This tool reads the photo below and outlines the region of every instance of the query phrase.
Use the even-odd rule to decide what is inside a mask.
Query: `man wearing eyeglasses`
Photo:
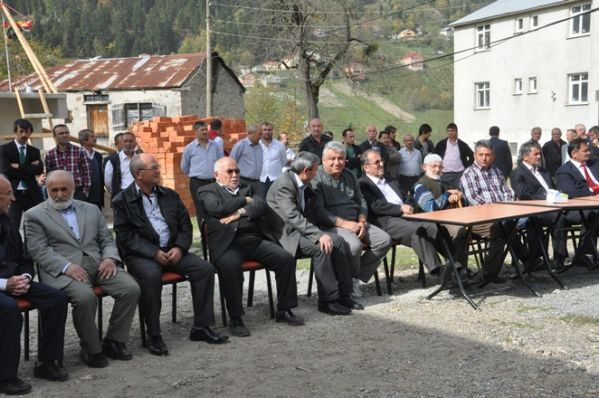
[[[184,276],[190,281],[194,314],[194,322],[188,339],[195,341],[205,341],[211,344],[219,344],[227,342],[228,337],[220,334],[210,328],[214,323],[213,297],[214,283],[214,268],[208,262],[189,252],[192,241],[192,225],[186,209],[176,191],[160,185],[160,165],[152,155],[142,154],[133,157],[129,166],[135,181],[113,199],[114,219],[114,227],[117,237],[117,242],[129,271],[138,281],[141,288],[141,310],[147,327],[148,339],[148,348],[151,354],[160,356],[168,354],[168,350],[162,338],[160,326],[161,294],[162,290],[161,275],[166,271],[178,273]]]
[[[251,335],[242,319],[244,312],[242,302],[243,275],[241,265],[246,260],[258,261],[275,273],[278,307],[275,320],[294,326],[302,325],[304,320],[290,310],[297,306],[297,291],[295,273],[295,258],[276,244],[264,217],[267,211],[267,204],[252,188],[240,183],[240,171],[235,160],[231,157],[225,157],[218,160],[215,165],[215,183],[199,188],[199,196],[206,222],[210,259],[219,272],[221,285],[230,319],[229,329],[233,335],[242,337]]]

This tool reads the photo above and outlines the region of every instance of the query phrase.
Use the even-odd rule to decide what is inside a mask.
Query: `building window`
[[[490,82],[479,82],[475,84],[475,89],[476,95],[475,104],[476,109],[486,109],[490,107]]]
[[[533,93],[537,93],[537,78],[535,77],[530,77],[529,79],[528,92],[529,94]]]
[[[477,50],[484,50],[490,48],[491,39],[490,24],[486,24],[488,25],[483,25],[477,26],[476,30],[477,34]]]
[[[109,98],[108,94],[95,93],[93,94],[88,94],[84,95],[84,103],[95,102],[108,102]]]
[[[591,3],[587,4],[574,6],[571,9],[571,32],[571,36],[576,36],[588,34],[590,32],[590,28],[591,16],[589,12],[591,8]]]
[[[569,84],[569,104],[584,104],[588,102],[588,73],[581,73],[579,74],[571,74],[568,76]]]
[[[531,17],[531,28],[537,28],[539,25],[539,19],[538,15],[535,15]]]
[[[156,116],[166,116],[166,106],[150,102],[148,103],[134,103],[116,104],[112,105],[112,121],[113,129],[117,130],[120,129],[127,129],[132,123],[150,119]]]
[[[520,94],[522,94],[522,80],[521,78],[518,78],[514,79],[514,93],[515,95]]]
[[[523,32],[524,30],[524,18],[516,18],[515,29],[516,32]]]

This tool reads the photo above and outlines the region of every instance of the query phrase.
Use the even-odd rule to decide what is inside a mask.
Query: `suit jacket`
[[[151,258],[161,249],[159,235],[154,229],[145,212],[142,199],[142,193],[138,192],[135,181],[113,199],[112,204],[114,215],[114,229],[116,233],[118,246],[125,258],[129,256]],[[178,247],[182,250],[183,254],[187,253],[192,243],[193,231],[189,215],[179,196],[176,191],[162,186],[156,186],[155,190],[160,210],[168,226],[170,233],[167,248]]]
[[[294,176],[294,172],[290,170],[283,173],[271,186],[267,195],[267,203],[270,209],[267,213],[267,218],[268,224],[274,236],[284,249],[295,256],[301,235],[316,244],[323,234],[320,229],[313,224],[307,219],[305,211],[308,207],[308,201],[311,194],[311,188],[308,183],[304,191],[304,197],[305,205],[303,211],[300,205],[300,194],[298,185]]]
[[[77,200],[72,202],[75,207],[80,239],[76,237],[60,212],[56,210],[46,201],[41,203],[24,213],[24,221],[25,239],[27,250],[31,257],[39,266],[40,278],[42,282],[57,289],[62,289],[73,280],[61,272],[67,264],[72,263],[82,265],[84,255],[98,265],[105,258],[112,258],[120,262],[119,254],[111,233],[106,226],[105,219],[98,206]]]
[[[402,216],[402,206],[389,203],[382,192],[372,181],[366,174],[359,181],[361,191],[368,205],[368,214],[367,218],[369,222],[383,229],[386,229],[387,224],[392,218]],[[397,180],[387,181],[390,186],[402,200],[406,203]]]
[[[522,200],[542,200],[546,199],[546,190],[528,168],[524,164],[519,164],[511,175],[511,186],[515,193],[515,198]],[[554,187],[548,171],[540,167],[538,170],[550,189]]]
[[[39,149],[30,145],[26,145],[26,160],[24,165],[20,165],[17,170],[9,165],[12,163],[19,163],[19,150],[14,140],[5,144],[0,147],[0,172],[6,175],[11,184],[13,190],[15,193],[21,180],[27,184],[28,193],[35,203],[40,203],[43,199],[41,189],[37,183],[36,176],[42,174],[44,170],[44,166],[42,162]],[[39,164],[31,164],[35,161],[39,161]]]
[[[495,136],[492,136],[489,140],[493,148],[495,159],[493,165],[500,169],[503,175],[506,180],[510,175],[512,171],[513,166],[511,150],[510,150],[508,142],[504,140],[502,140]]]
[[[460,158],[464,167],[465,168],[469,167],[474,161],[474,156],[473,152],[467,144],[463,140],[458,139],[458,146],[460,153]],[[435,153],[444,158],[447,146],[447,138],[440,140],[437,144],[434,149],[434,153]]]
[[[101,154],[96,151],[92,159],[90,159],[90,174],[92,178],[89,197],[88,196],[88,200],[93,202],[99,204],[102,209],[104,206],[104,179],[103,158]],[[92,162],[94,162],[99,172],[99,180],[94,182],[93,178]]]
[[[586,180],[574,165],[569,161],[558,168],[557,172],[558,182],[558,188],[560,191],[568,194],[570,198],[595,195],[595,193],[590,190]],[[595,178],[599,178],[599,162],[595,162],[590,160],[586,163],[588,168]]]
[[[267,206],[265,201],[248,186],[240,185],[238,193],[234,196],[217,183],[212,183],[198,189],[199,198],[199,202],[202,208],[205,219],[207,229],[208,245],[211,261],[215,261],[225,253],[235,238],[237,230],[240,224],[240,220],[235,221],[228,224],[221,224],[220,219],[234,213],[241,208],[245,209],[249,221],[256,223],[262,232],[274,238],[263,221],[267,211]],[[246,203],[246,197],[253,197],[253,202],[249,204]]]
[[[381,157],[385,162],[388,161],[389,156],[386,148],[385,145],[379,142],[378,144],[378,148],[381,155]],[[367,139],[360,144],[360,149],[364,152],[367,150],[372,149],[372,145],[371,144]]]
[[[22,240],[19,232],[19,228],[12,223],[7,215],[1,213],[0,218],[0,278],[7,279],[15,275],[30,274],[33,278],[34,274],[34,269],[32,261],[24,255]]]

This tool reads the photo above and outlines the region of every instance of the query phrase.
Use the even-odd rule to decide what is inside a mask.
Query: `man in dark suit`
[[[327,136],[322,134],[324,128],[322,123],[319,118],[314,118],[309,121],[308,127],[310,131],[308,136],[301,141],[299,147],[299,151],[305,151],[313,153],[321,159],[324,146],[327,142],[331,141],[331,138]]]
[[[159,185],[160,179],[160,166],[155,158],[147,153],[133,156],[130,165],[130,171],[135,181],[113,199],[114,219],[114,226],[117,236],[117,243],[123,255],[129,271],[139,282],[141,289],[141,307],[149,337],[149,352],[155,355],[168,355],[168,350],[161,336],[160,324],[161,298],[162,287],[161,276],[164,271],[170,271],[182,274],[190,281],[194,313],[194,321],[189,338],[193,341],[205,341],[212,344],[222,344],[229,338],[209,329],[214,323],[213,298],[214,282],[214,269],[208,262],[189,252],[192,241],[192,225],[188,214],[179,196],[175,191]]]
[[[16,299],[21,298],[30,301],[39,312],[41,319],[40,327],[41,332],[38,344],[38,358],[34,370],[34,377],[55,381],[64,381],[68,379],[68,375],[58,363],[62,360],[63,353],[65,324],[67,313],[67,298],[63,293],[48,286],[32,281],[34,270],[32,262],[24,256],[22,241],[18,226],[12,223],[8,215],[10,206],[15,200],[10,182],[4,177],[0,175],[0,345],[0,392],[9,395],[18,395],[28,393],[31,389],[30,385],[17,377],[20,354],[20,336],[22,325],[22,317]]]
[[[366,128],[366,133],[367,139],[360,144],[360,149],[364,152],[370,149],[374,150],[380,153],[385,165],[388,161],[389,156],[385,145],[377,140],[379,135],[376,126],[372,125],[368,125]]]
[[[254,260],[263,264],[270,270],[275,272],[277,290],[278,308],[275,321],[295,325],[301,325],[305,322],[290,310],[297,306],[297,291],[295,275],[295,258],[275,243],[266,238],[270,233],[264,219],[267,209],[265,201],[248,186],[240,185],[240,172],[234,159],[230,157],[225,157],[218,160],[215,165],[215,176],[216,182],[202,187],[198,191],[206,222],[209,248],[211,261],[218,270],[230,320],[229,328],[232,334],[242,337],[251,335],[241,318],[243,314],[242,297],[243,274],[240,266],[246,260]]]
[[[585,138],[576,138],[570,144],[568,148],[568,153],[571,159],[557,169],[558,187],[560,191],[568,194],[570,198],[596,195],[599,191],[599,162],[595,162],[590,160],[590,148]]]
[[[360,180],[360,189],[368,205],[368,221],[387,232],[393,240],[405,246],[412,247],[418,257],[425,265],[432,275],[440,275],[441,263],[437,254],[437,248],[441,247],[438,238],[438,229],[434,223],[410,221],[401,218],[402,214],[413,214],[413,207],[405,202],[397,181],[385,181],[383,167],[380,154],[375,151],[368,150],[363,155],[364,170],[365,174]]]
[[[13,129],[15,136],[14,140],[1,146],[0,149],[0,172],[6,175],[11,184],[16,200],[14,204],[10,206],[9,215],[12,221],[15,225],[20,226],[22,213],[41,202],[43,199],[41,190],[35,178],[43,173],[44,167],[42,163],[39,149],[28,144],[28,141],[33,131],[33,125],[26,119],[18,119],[14,122]]]
[[[557,170],[564,162],[562,162],[562,146],[567,145],[566,141],[561,139],[562,133],[560,128],[555,127],[551,131],[551,140],[547,141],[542,147],[542,153],[546,161],[546,168],[555,183],[557,182],[556,174]]]
[[[443,158],[443,167],[444,171],[442,175],[442,181],[446,189],[459,189],[460,185],[459,181],[465,169],[469,167],[474,161],[474,154],[471,148],[463,141],[458,138],[458,129],[456,123],[450,123],[447,127],[447,138],[440,140],[434,148],[434,152]]]
[[[103,162],[103,158],[101,154],[95,151],[96,139],[95,133],[91,130],[87,129],[82,129],[78,134],[79,142],[88,157],[90,168],[91,184],[87,202],[97,205],[102,210],[104,206],[104,175],[102,166]]]
[[[541,146],[536,142],[528,142],[523,144],[520,148],[518,165],[511,175],[511,186],[515,193],[516,200],[545,200],[547,196],[548,191],[553,188],[553,183],[548,171],[540,167],[541,159]],[[567,255],[565,229],[566,225],[580,222],[580,218],[576,212],[568,212],[565,217],[560,217],[558,222],[552,234],[552,240],[555,268],[562,268]],[[540,234],[540,230],[528,234],[528,242],[530,246],[530,252],[535,254],[537,258],[540,256],[540,248],[535,233]],[[551,213],[533,217],[538,224],[543,225],[552,225],[556,219],[555,213]]]
[[[340,236],[322,231],[308,220],[305,212],[309,198],[312,194],[309,184],[316,174],[319,164],[319,159],[316,155],[309,152],[301,152],[291,164],[290,169],[282,174],[272,185],[267,196],[267,202],[270,208],[268,220],[275,236],[282,247],[294,256],[299,255],[311,257],[317,282],[319,300],[318,307],[319,311],[334,315],[348,315],[353,308],[360,310],[365,307],[351,298],[352,287],[351,270],[349,265],[351,261],[345,242]]]
[[[492,126],[489,130],[490,139],[489,140],[493,149],[494,155],[495,157],[493,163],[495,167],[499,168],[503,175],[506,180],[510,175],[512,171],[513,166],[512,161],[512,155],[509,146],[508,142],[499,138],[500,129],[496,126]]]

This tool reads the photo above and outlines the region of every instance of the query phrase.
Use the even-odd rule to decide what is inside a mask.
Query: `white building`
[[[461,138],[470,143],[488,136],[489,126],[500,126],[502,138],[520,144],[530,139],[530,129],[536,125],[543,129],[542,143],[549,140],[551,127],[560,127],[563,133],[577,123],[583,123],[588,127],[599,124],[599,12],[592,11],[599,7],[599,0],[499,0],[453,23],[454,33],[454,103],[455,121],[459,128]]]

